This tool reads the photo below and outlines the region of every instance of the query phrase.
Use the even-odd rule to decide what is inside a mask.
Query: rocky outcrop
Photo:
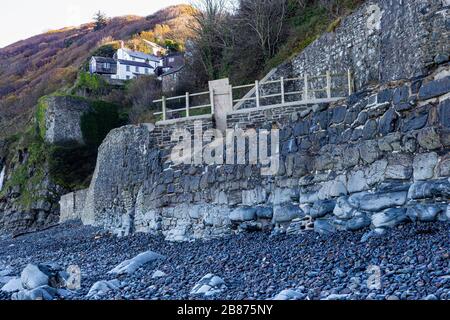
[[[81,116],[92,111],[91,103],[86,99],[74,96],[49,96],[40,100],[40,107],[44,109],[45,115],[45,127],[40,129],[44,131],[45,141],[51,144],[57,144],[74,143],[83,144],[85,143],[81,127]]]

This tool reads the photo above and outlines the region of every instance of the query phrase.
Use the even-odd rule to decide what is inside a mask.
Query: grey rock
[[[291,300],[289,301],[297,300],[301,300],[305,299],[306,295],[296,290],[288,289],[282,291],[273,298],[273,300],[280,301],[286,301]]]
[[[9,280],[1,289],[1,291],[10,293],[13,292],[20,291],[24,289],[22,285],[22,283],[21,278],[17,277],[14,278]]]
[[[439,106],[438,108],[439,120],[443,128],[450,128],[450,99],[445,99],[447,100],[442,101]]]
[[[314,231],[320,234],[325,234],[323,235],[335,233],[336,232],[336,228],[335,227],[330,221],[330,220],[323,219],[319,219],[314,222]]]
[[[442,143],[441,143],[439,134],[434,127],[429,127],[427,128],[421,129],[419,133],[418,132],[417,140],[418,144],[423,148],[429,150],[433,150],[438,149],[442,147]]]
[[[337,218],[347,220],[345,219],[350,219],[354,215],[357,210],[352,206],[350,204],[348,200],[348,197],[339,197],[337,201],[336,205],[333,211],[333,213]]]
[[[272,219],[273,215],[273,208],[271,207],[257,207],[256,210],[256,215],[258,219]]]
[[[328,296],[324,299],[322,300],[348,300],[348,299],[350,296],[350,294],[332,294]]]
[[[431,179],[434,175],[434,171],[436,166],[438,162],[438,156],[435,152],[431,152],[433,153],[420,154],[415,157],[413,163],[414,176],[414,180],[417,181]]]
[[[289,222],[297,218],[302,218],[300,217],[304,216],[303,212],[298,205],[286,204],[288,205],[276,206],[275,205],[274,212],[274,213],[272,221],[274,223],[282,223]]]
[[[156,270],[152,275],[152,279],[164,277],[166,276],[166,273],[162,272],[164,271]]]
[[[40,300],[54,300],[56,296],[57,292],[57,290],[47,285],[45,285],[33,289],[31,290],[23,290],[13,294],[11,298],[13,300],[33,300],[31,301]]]
[[[126,260],[121,263],[112,270],[107,273],[119,275],[126,274],[132,274],[141,267],[147,264],[156,260],[164,259],[165,257],[159,254],[152,251],[149,251],[142,253],[131,259]]]
[[[38,266],[33,264],[28,264],[24,269],[21,274],[21,278],[22,284],[25,289],[34,289],[49,284],[49,278],[46,274],[42,272]]]
[[[434,205],[428,205],[418,204],[413,206],[412,206],[407,209],[407,215],[413,222],[416,221],[429,222],[436,221],[437,218],[440,213],[444,211],[444,208],[440,206]]]
[[[408,192],[375,193],[363,192],[351,195],[348,200],[349,204],[354,207],[366,211],[372,211],[376,212],[387,208],[404,205],[406,202]]]
[[[421,181],[413,183],[411,186],[408,193],[408,198],[416,200],[417,199],[423,199],[437,197],[442,197],[446,198],[450,197],[450,179],[441,179],[437,180]]]
[[[218,294],[226,290],[227,288],[224,280],[221,278],[212,274],[207,274],[194,286],[190,293],[192,295],[202,295],[208,297]]]
[[[256,208],[239,208],[231,212],[229,217],[232,222],[240,222],[256,220]]]
[[[317,218],[321,218],[325,216],[330,213],[332,213],[336,205],[336,201],[332,200],[319,200],[321,201],[316,201],[313,205],[310,211],[310,216],[315,219]]]
[[[347,189],[349,193],[362,192],[360,191],[368,190],[369,188],[368,182],[365,175],[364,171],[360,170],[356,171],[353,171],[348,174]]]
[[[263,223],[258,221],[246,221],[240,224],[239,223],[239,228],[242,230],[250,232],[259,231],[261,231],[263,228]]]
[[[373,214],[371,218],[372,220],[372,225],[376,228],[388,228],[393,227],[404,222],[408,221],[408,218],[406,214],[406,209],[402,208],[391,208],[379,213]]]
[[[80,97],[68,96],[52,96],[44,98],[43,102],[47,105],[45,112],[45,139],[47,143],[56,144],[73,143],[74,141],[81,144],[85,143],[82,132],[81,125],[81,119],[83,115],[93,110],[91,105],[88,100]]]
[[[419,95],[418,96],[420,100],[425,100],[433,98],[444,94],[450,91],[450,76],[447,76],[447,77],[429,82],[425,84],[423,84],[419,91]]]
[[[120,281],[116,279],[108,281],[101,280],[93,284],[88,293],[85,297],[99,297],[103,296],[109,292],[111,291],[115,291],[119,290],[120,286]]]
[[[355,216],[346,222],[345,229],[350,231],[354,231],[362,229],[369,226],[371,224],[371,220],[367,214],[363,213],[357,213],[359,214],[355,214]]]
[[[366,232],[361,238],[360,242],[363,243],[367,242],[370,238],[373,238],[380,237],[385,234],[386,230],[387,229],[381,228],[376,228],[376,229]]]

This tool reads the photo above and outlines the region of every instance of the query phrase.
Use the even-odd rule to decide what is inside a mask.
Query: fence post
[[[331,98],[331,76],[330,71],[327,71],[326,75],[327,87],[327,98]]]
[[[214,114],[214,89],[211,88],[210,91],[210,98],[211,110],[211,114]]]
[[[353,93],[353,83],[352,74],[350,69],[348,69],[348,91],[349,95],[352,95]]]
[[[281,103],[284,104],[285,104],[285,90],[284,81],[284,77],[282,77],[280,78],[281,92]]]
[[[163,121],[167,120],[166,119],[166,98],[164,95],[162,98],[162,113]]]
[[[185,98],[186,102],[186,117],[187,117],[191,116],[189,114],[189,103],[190,105],[189,96],[189,92],[186,92]]]
[[[308,86],[308,77],[307,73],[305,73],[304,78],[304,100],[308,100],[309,93]]]
[[[257,79],[255,82],[255,88],[256,92],[255,90],[256,96],[256,107],[260,107],[260,93],[259,82]]]

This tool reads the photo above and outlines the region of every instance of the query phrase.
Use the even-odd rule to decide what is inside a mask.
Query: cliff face
[[[119,125],[116,106],[75,96],[57,96],[42,97],[39,101],[34,121],[29,124],[26,132],[2,148],[0,158],[0,231],[8,233],[18,233],[40,229],[54,224],[59,221],[60,211],[59,201],[61,196],[71,190],[86,186],[86,179],[90,179],[95,167],[97,140],[103,140],[107,132]]]

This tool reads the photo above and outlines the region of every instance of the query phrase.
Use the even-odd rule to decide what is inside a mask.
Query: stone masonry
[[[157,137],[144,126],[128,126],[112,131],[100,148],[97,166],[81,217],[85,223],[105,227],[117,233],[148,232],[165,235],[167,239],[176,241],[220,236],[238,231],[271,230],[275,232],[297,232],[313,228],[318,232],[334,232],[340,230],[355,230],[370,227],[378,232],[404,222],[449,220],[450,176],[449,157],[450,135],[450,84],[450,65],[444,65],[428,76],[410,81],[399,81],[371,87],[337,103],[322,105],[303,105],[248,112],[236,112],[228,115],[228,127],[267,129],[275,127],[280,128],[280,171],[274,176],[261,176],[259,165],[215,165],[211,166],[173,165],[166,156],[171,144],[165,146],[158,142]],[[167,124],[165,130],[170,131],[175,127]]]

